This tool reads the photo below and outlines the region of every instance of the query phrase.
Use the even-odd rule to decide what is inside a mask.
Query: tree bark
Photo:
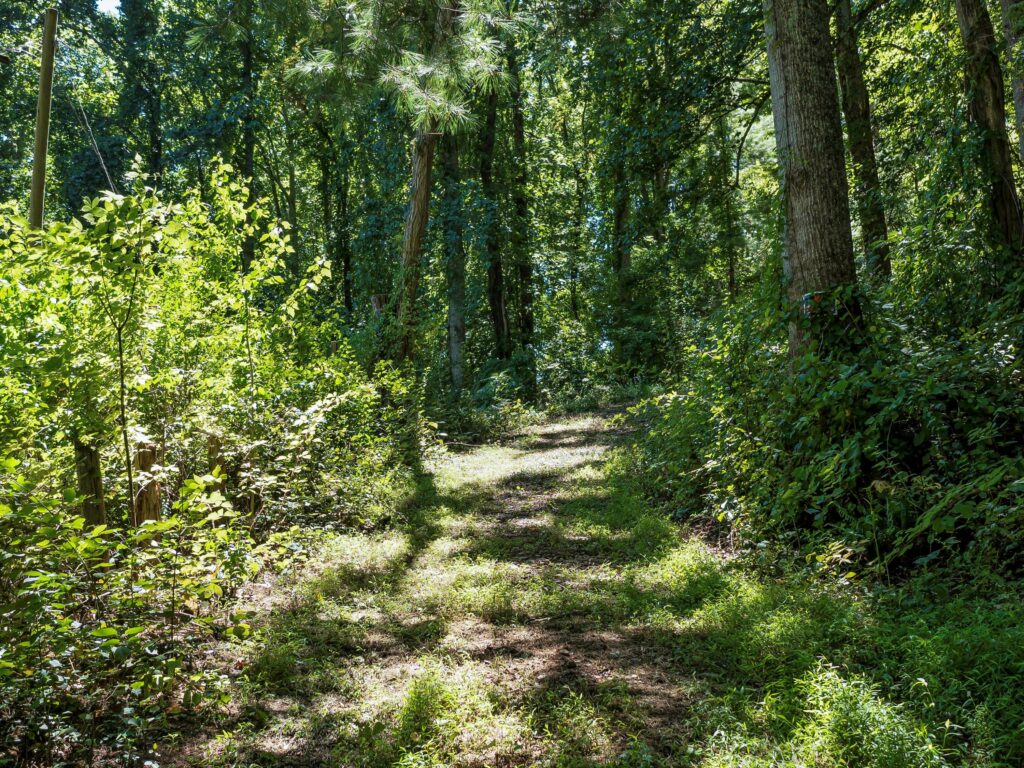
[[[725,257],[727,273],[727,298],[734,302],[738,294],[736,271],[738,254],[743,244],[743,235],[737,220],[734,204],[734,200],[737,190],[732,181],[732,151],[730,143],[730,131],[727,117],[723,116],[718,120],[717,129],[719,146],[718,151],[718,164],[716,184],[722,191],[724,198],[721,208],[723,217],[719,233],[721,249]]]
[[[825,0],[765,0],[765,28],[777,150],[779,159],[785,220],[783,265],[791,309],[797,312],[790,326],[790,353],[792,357],[810,349],[829,351],[831,347],[857,346],[862,323],[856,280],[837,89],[831,53],[828,7]]]
[[[433,158],[437,140],[436,123],[432,121],[426,128],[417,131],[412,146],[412,164],[408,206],[401,250],[401,287],[397,309],[397,315],[400,334],[396,359],[400,361],[411,359],[413,351],[416,319],[415,310],[420,274],[420,254],[429,219]]]
[[[618,158],[613,173],[613,220],[612,245],[613,269],[615,273],[617,294],[620,310],[625,312],[632,302],[630,282],[631,252],[628,229],[630,209],[630,200],[628,184],[623,161]]]
[[[466,337],[465,318],[465,264],[466,256],[463,235],[463,215],[462,194],[457,139],[448,132],[442,140],[443,161],[442,166],[442,205],[441,210],[445,247],[445,267],[447,287],[447,319],[450,377],[453,393],[458,397],[464,387],[463,352]]]
[[[350,169],[346,158],[338,193],[338,221],[336,237],[336,252],[340,255],[342,266],[343,296],[344,307],[347,315],[351,316],[354,310],[353,295],[352,252],[350,237],[351,226],[349,200],[350,176]]]
[[[1020,42],[1024,28],[1024,9],[1020,0],[1001,0],[1003,24],[1007,58],[1007,67],[1010,77],[1015,115],[1015,123],[1018,141],[1018,152],[1020,161],[1024,166],[1024,69],[1020,64]]]
[[[998,59],[994,32],[988,12],[982,0],[956,0],[957,17],[967,56],[966,77],[971,116],[982,135],[982,169],[989,184],[989,203],[994,223],[995,237],[999,244],[1018,256],[1024,248],[1024,227],[1012,169],[1011,152],[1006,128],[1005,99],[1002,71]]]
[[[527,155],[525,135],[525,122],[522,104],[521,76],[519,68],[517,49],[513,41],[509,43],[507,58],[510,86],[514,169],[512,183],[512,198],[513,218],[510,241],[513,260],[516,265],[518,280],[518,328],[521,346],[525,349],[532,345],[534,330],[533,295],[533,268],[530,250],[529,228],[530,224],[527,194]]]
[[[161,516],[161,492],[160,483],[152,476],[153,468],[156,463],[157,449],[154,444],[146,442],[140,442],[136,447],[134,463],[137,474],[138,489],[134,491],[135,497],[133,526],[140,527],[144,522],[159,520]]]
[[[497,91],[493,91],[487,96],[485,119],[480,141],[480,169],[481,185],[488,209],[485,225],[485,249],[487,257],[487,292],[490,315],[495,337],[495,357],[500,360],[508,359],[511,353],[509,338],[500,237],[500,222],[498,214],[498,192],[493,173],[498,97]]]
[[[853,22],[850,0],[837,0],[835,16],[836,22],[836,59],[854,175],[856,203],[860,219],[864,252],[869,273],[874,278],[886,280],[891,276],[891,268],[886,217],[874,146],[869,95],[864,79],[864,70],[858,47],[857,31]]]
[[[579,274],[579,263],[583,256],[586,224],[586,180],[584,155],[583,160],[573,160],[574,208],[572,234],[572,240],[568,255],[569,301],[570,316],[576,321],[580,321],[580,305],[578,292]],[[571,150],[572,145],[567,120],[563,118],[561,126],[563,142],[567,151]],[[582,152],[585,152],[586,133],[585,108],[581,120],[581,136]]]
[[[73,438],[78,492],[83,499],[81,508],[82,514],[88,524],[94,526],[106,523],[104,492],[102,471],[99,453],[95,445],[85,444],[76,434]]]
[[[252,40],[252,30],[253,14],[250,0],[245,6],[245,22],[240,36],[239,49],[241,60],[240,83],[244,101],[244,107],[242,117],[242,174],[248,186],[247,205],[253,205],[257,196],[257,186],[255,176],[255,155],[256,141],[254,104],[256,87],[255,56]],[[256,240],[254,235],[247,235],[242,246],[242,269],[247,272],[255,256]]]

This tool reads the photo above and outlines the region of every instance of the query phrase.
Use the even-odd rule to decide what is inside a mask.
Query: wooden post
[[[57,9],[48,9],[44,14],[44,21],[35,135],[35,141],[29,217],[30,226],[37,229],[42,228],[49,126],[51,106],[55,43],[58,15]]]
[[[161,491],[160,484],[152,474],[153,467],[156,463],[157,449],[155,444],[148,442],[141,442],[137,444],[134,465],[139,474],[137,480],[139,486],[136,492],[133,523],[135,527],[141,526],[146,520],[159,520],[161,516]]]

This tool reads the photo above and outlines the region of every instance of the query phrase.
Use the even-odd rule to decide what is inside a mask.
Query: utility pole
[[[49,8],[44,14],[43,34],[36,122],[35,138],[29,219],[30,226],[37,229],[42,228],[49,126],[51,108],[55,42],[58,17],[58,10]]]

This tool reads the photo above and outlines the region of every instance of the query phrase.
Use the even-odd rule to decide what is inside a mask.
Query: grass
[[[443,458],[421,483],[395,528],[387,533],[335,536],[303,571],[253,599],[257,629],[252,638],[221,650],[240,667],[235,704],[212,726],[218,735],[192,738],[174,755],[174,762],[221,766],[524,766],[580,768],[587,766],[848,766],[888,768],[1022,765],[1024,647],[1020,595],[1007,584],[977,584],[942,596],[942,580],[931,579],[875,595],[848,583],[827,584],[797,575],[771,577],[744,558],[728,557],[646,507],[611,435],[597,419],[582,419],[534,429],[518,441]]]

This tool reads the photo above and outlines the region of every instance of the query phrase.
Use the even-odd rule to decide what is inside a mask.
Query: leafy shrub
[[[219,598],[236,590],[258,567],[259,559],[252,538],[219,493],[210,492],[206,481],[188,481],[170,516],[135,529],[89,526],[76,514],[74,494],[55,500],[43,496],[7,459],[0,482],[0,620],[0,741],[11,751],[1,757],[20,764],[35,759],[53,765],[105,750],[137,751],[140,735],[162,724],[174,710],[198,708],[223,697],[221,674],[197,664],[188,647],[207,638],[247,632],[243,616],[227,616],[221,608]]]
[[[407,485],[423,434],[419,394],[406,374],[382,364],[370,374],[318,310],[317,293],[332,280],[327,261],[297,267],[284,227],[271,222],[259,206],[246,206],[246,187],[231,180],[231,167],[218,165],[204,197],[190,192],[180,205],[168,205],[139,177],[131,193],[86,201],[80,218],[35,232],[12,210],[0,211],[0,515],[0,741],[0,763],[56,765],[151,756],[146,741],[179,711],[201,708],[224,696],[221,674],[203,665],[197,651],[206,640],[246,634],[245,617],[226,615],[223,601],[268,561],[291,557],[304,546],[297,530],[369,527],[390,515]],[[104,509],[86,507],[77,458],[83,445],[94,452]],[[160,486],[158,518],[138,524],[135,513],[142,487]],[[252,263],[242,264],[243,242],[250,236],[260,244]],[[156,461],[143,472],[135,444],[148,444]]]
[[[897,557],[924,563],[944,552],[1012,560],[1019,555],[1018,531],[1022,518],[1024,406],[1012,355],[988,333],[961,334],[956,338],[922,341],[883,310],[872,320],[872,342],[851,356],[811,354],[788,363],[782,349],[782,318],[778,312],[763,312],[755,300],[750,305],[725,311],[701,346],[693,346],[673,392],[642,404],[633,411],[645,424],[638,455],[654,491],[684,515],[709,512],[754,537],[769,535],[821,550],[831,541],[841,541],[848,558],[886,562]]]

